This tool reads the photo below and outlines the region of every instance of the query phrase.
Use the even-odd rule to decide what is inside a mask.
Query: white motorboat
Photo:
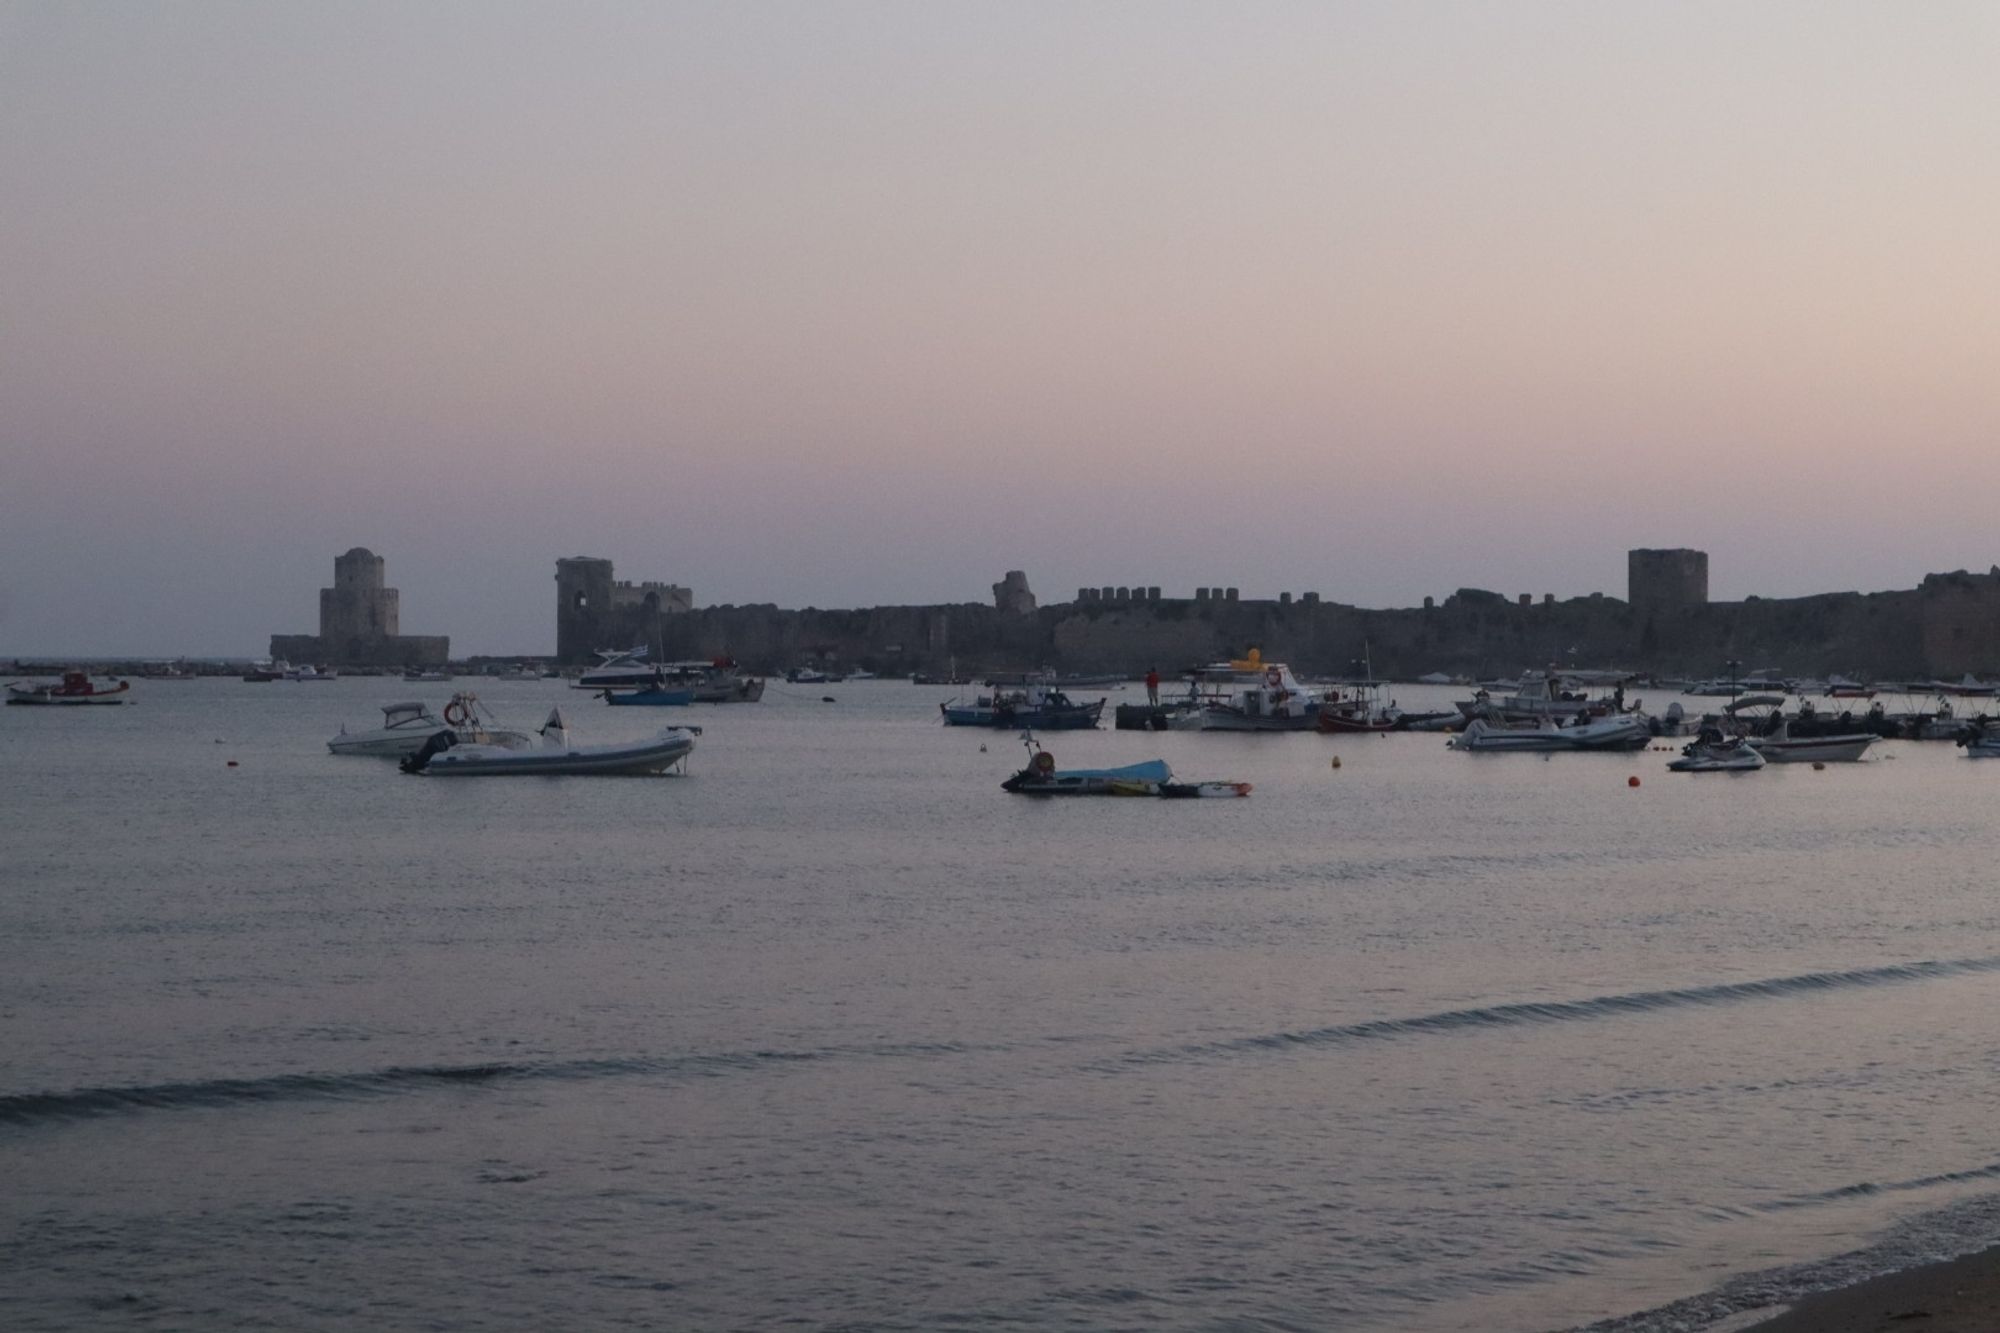
[[[458,745],[449,731],[434,734],[417,752],[402,759],[401,768],[406,773],[442,776],[515,775],[631,775],[663,773],[682,762],[693,751],[699,727],[668,727],[647,740],[581,747],[573,742],[559,709],[552,711],[540,731],[541,747],[518,750],[489,745]]]
[[[648,660],[650,648],[641,646],[628,650],[598,650],[599,663],[572,682],[572,688],[596,691],[611,689],[642,689],[655,686],[663,669]]]
[[[1479,717],[1502,722],[1531,722],[1543,717],[1566,719],[1580,716],[1598,717],[1624,711],[1624,693],[1622,681],[1616,684],[1609,695],[1600,693],[1593,697],[1567,679],[1529,672],[1513,686],[1513,693],[1495,694],[1492,688],[1483,687],[1469,700],[1459,701],[1456,706],[1467,720]],[[1505,688],[1505,682],[1491,682],[1494,687]]]
[[[1794,738],[1790,734],[1790,720],[1781,718],[1772,731],[1765,735],[1746,738],[1749,745],[1767,761],[1775,763],[1816,762],[1857,762],[1878,737],[1871,733],[1851,733],[1827,736]]]
[[[1302,684],[1284,663],[1266,662],[1254,648],[1247,657],[1200,668],[1191,679],[1191,696],[1200,706],[1168,719],[1168,729],[1245,732],[1312,731],[1318,727],[1321,693]]]
[[[420,701],[408,701],[383,706],[384,726],[373,730],[350,733],[345,728],[327,743],[330,753],[399,758],[419,752],[434,734],[451,731],[455,744],[475,744],[522,750],[534,744],[533,736],[493,725],[474,694],[455,694],[441,718]]]
[[[316,667],[312,665],[303,665],[285,672],[284,680],[298,682],[314,682],[338,680],[338,672],[330,667]]]
[[[1682,757],[1668,763],[1669,770],[1684,772],[1710,772],[1751,771],[1764,768],[1766,759],[1742,737],[1723,738],[1718,730],[1708,729],[1696,740],[1683,748]]]
[[[1567,750],[1631,750],[1643,748],[1652,737],[1648,721],[1637,714],[1621,714],[1561,726],[1549,715],[1528,723],[1508,725],[1483,717],[1474,717],[1450,743],[1451,748],[1469,752],[1551,752]]]

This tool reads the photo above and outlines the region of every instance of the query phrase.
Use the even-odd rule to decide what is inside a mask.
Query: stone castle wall
[[[666,620],[663,647],[670,658],[731,656],[761,671],[822,660],[888,672],[943,670],[954,662],[965,673],[1047,667],[1074,672],[1173,670],[1258,649],[1309,673],[1348,674],[1367,656],[1377,676],[1406,678],[1432,671],[1483,677],[1558,666],[1616,667],[1695,677],[1764,669],[1799,675],[1850,674],[1889,680],[2000,671],[2000,577],[1976,576],[1977,587],[1943,577],[1921,590],[1714,603],[1642,613],[1620,599],[1598,596],[1526,603],[1470,588],[1427,608],[1364,609],[1323,601],[1184,599],[1069,602],[1023,614],[978,604],[837,611],[789,611],[770,606],[713,607]]]
[[[667,606],[631,606],[629,588],[676,586],[617,584],[610,561],[579,557],[558,561],[558,658],[565,663],[588,663],[598,649],[648,644],[670,659],[731,657],[764,672],[818,661],[894,673],[959,669],[965,673],[1049,667],[1073,673],[1171,671],[1244,653],[1251,647],[1309,673],[1350,674],[1367,658],[1377,676],[1407,678],[1434,671],[1483,677],[1572,665],[1701,677],[1763,669],[1798,675],[1846,674],[1893,680],[2000,670],[2000,567],[1986,575],[1934,575],[1912,591],[1709,602],[1706,554],[1692,550],[1631,551],[1632,601],[1596,595],[1559,601],[1465,589],[1421,608],[1365,609],[1324,601],[1315,593],[1271,599],[1243,599],[1233,587],[1202,588],[1192,597],[1163,597],[1155,587],[1084,589],[1075,602],[1037,606],[1018,571],[994,586],[994,603],[795,612],[767,605],[710,607],[666,614]]]

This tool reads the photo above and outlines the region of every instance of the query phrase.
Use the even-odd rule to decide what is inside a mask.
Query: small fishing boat
[[[1989,725],[1984,719],[1966,724],[1955,738],[1955,744],[1964,749],[1968,758],[2000,758],[2000,724]]]
[[[1015,794],[1042,795],[1115,795],[1144,796],[1157,795],[1160,785],[1173,781],[1170,766],[1158,760],[1106,769],[1057,770],[1053,754],[1038,749],[1027,766],[1002,783],[1002,789]]]
[[[1344,682],[1323,694],[1318,711],[1317,729],[1324,733],[1383,733],[1406,728],[1405,716],[1393,699],[1384,703],[1381,684],[1374,678],[1372,670],[1372,651],[1364,640],[1363,657],[1358,661],[1363,670],[1360,678]]]
[[[420,700],[383,705],[384,722],[381,728],[351,733],[343,726],[340,733],[326,743],[333,754],[401,758],[418,752],[436,733],[451,732],[455,744],[489,745],[522,750],[533,744],[534,738],[525,733],[493,725],[475,695],[460,692],[446,705],[442,717],[432,713]]]
[[[1468,721],[1481,717],[1505,723],[1532,722],[1544,717],[1567,719],[1582,713],[1595,717],[1624,711],[1623,686],[1619,683],[1609,695],[1591,696],[1581,689],[1572,688],[1570,681],[1530,672],[1514,684],[1512,693],[1494,693],[1494,688],[1506,689],[1506,682],[1491,682],[1493,688],[1483,687],[1469,700],[1458,701],[1457,708]]]
[[[1324,733],[1381,733],[1403,729],[1407,726],[1402,711],[1392,702],[1384,703],[1380,696],[1380,687],[1368,680],[1344,693],[1338,689],[1330,690],[1321,700],[1318,712],[1317,729]]]
[[[241,675],[241,680],[246,683],[268,683],[285,679],[291,669],[288,663],[281,659],[255,663]]]
[[[559,709],[552,711],[540,731],[541,747],[518,750],[479,744],[458,745],[450,731],[435,734],[417,752],[401,760],[402,772],[434,776],[536,775],[634,775],[663,773],[682,762],[693,751],[700,728],[671,727],[646,740],[593,746],[574,745]]]
[[[1767,761],[1775,763],[1816,762],[1857,762],[1878,737],[1872,733],[1856,733],[1820,736],[1791,737],[1789,720],[1779,716],[1774,727],[1762,735],[1746,738],[1749,745]]]
[[[1042,685],[1035,685],[1019,690],[994,690],[991,695],[978,696],[968,704],[955,698],[939,704],[944,725],[1008,729],[1075,730],[1096,728],[1105,702],[1102,698],[1088,703],[1073,701],[1061,690]]]
[[[317,667],[309,664],[294,668],[285,673],[284,680],[298,682],[320,682],[338,680],[338,672],[330,667]]]
[[[682,688],[692,690],[692,703],[707,703],[755,702],[761,700],[766,682],[745,672],[732,658],[718,657],[710,660],[662,663],[662,686],[669,689]]]
[[[1667,764],[1670,771],[1687,772],[1720,772],[1751,771],[1764,768],[1766,759],[1743,737],[1724,738],[1718,729],[1706,728],[1697,739],[1682,749],[1682,757]]]
[[[450,672],[440,669],[413,668],[405,669],[402,677],[404,681],[414,683],[438,683],[451,681],[454,677]]]
[[[129,702],[130,681],[122,680],[107,688],[91,681],[86,673],[81,671],[67,671],[59,683],[40,683],[18,682],[7,685],[6,705],[39,706],[118,705]]]
[[[1829,677],[1823,692],[1823,696],[1833,698],[1862,699],[1872,698],[1877,690],[1871,685],[1854,681],[1835,675]]]
[[[1010,793],[1043,796],[1102,796],[1157,797],[1176,799],[1207,797],[1239,797],[1249,795],[1253,784],[1234,782],[1176,783],[1167,762],[1156,760],[1109,769],[1059,770],[1052,755],[1027,737],[1032,754],[1028,765],[1002,783],[1002,789]]]

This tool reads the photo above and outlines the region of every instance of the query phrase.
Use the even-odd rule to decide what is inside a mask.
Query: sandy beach
[[[1783,1314],[1752,1326],[1746,1333],[1873,1333],[1917,1329],[1930,1333],[1987,1333],[2000,1327],[2000,1247],[1960,1258],[1903,1271],[1804,1299]]]

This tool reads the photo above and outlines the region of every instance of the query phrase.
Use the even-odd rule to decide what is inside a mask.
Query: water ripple
[[[1171,1062],[1277,1049],[1331,1045],[1496,1028],[1596,1020],[1682,1008],[1784,998],[1811,993],[1941,979],[1964,974],[2000,971],[2000,956],[1972,959],[1923,961],[1874,968],[1810,973],[1782,978],[1600,996],[1581,1000],[1526,1002],[1448,1011],[1406,1018],[1382,1019],[1301,1031],[1271,1033],[1131,1053],[1123,1059],[1133,1063]]]

